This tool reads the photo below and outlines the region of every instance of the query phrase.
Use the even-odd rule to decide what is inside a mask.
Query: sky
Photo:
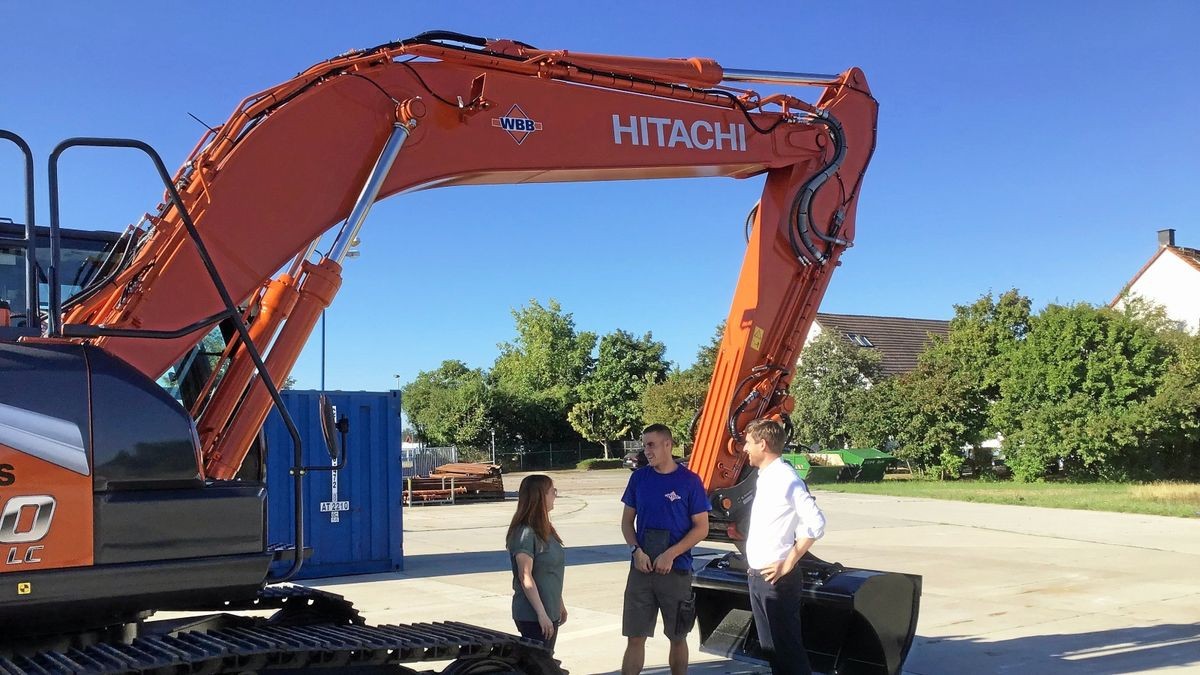
[[[633,2],[577,3],[510,2],[38,3],[1,0],[0,126],[27,139],[38,161],[37,223],[49,224],[44,165],[55,144],[71,136],[131,137],[151,143],[172,171],[182,163],[205,130],[191,115],[213,125],[224,122],[240,101],[334,55],[435,29],[522,41],[540,48],[639,56],[713,58],[726,68],[834,73],[861,66],[880,105],[878,144],[859,199],[856,245],[844,255],[820,309],[825,312],[950,319],[956,305],[1016,287],[1035,303],[1109,302],[1156,250],[1156,230],[1176,227],[1179,245],[1200,247],[1200,46],[1200,2],[1179,1],[847,1],[832,3]],[[511,311],[531,301],[557,299],[581,331],[649,333],[667,345],[667,358],[686,368],[728,312],[744,248],[743,221],[762,189],[761,178],[447,188],[399,196],[376,205],[361,232],[361,257],[347,260],[342,290],[293,371],[299,388],[386,391],[451,358],[485,370],[515,333]],[[163,189],[145,159],[131,152],[75,150],[62,163],[62,223],[70,228],[120,230],[157,205]],[[20,153],[0,144],[0,216],[24,220]],[[759,86],[760,94],[784,90],[811,101],[818,91]]]

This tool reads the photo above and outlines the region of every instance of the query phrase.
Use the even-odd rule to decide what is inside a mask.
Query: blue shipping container
[[[346,440],[346,466],[338,471],[313,471],[304,477],[305,525],[305,545],[313,550],[296,578],[312,578],[403,570],[401,504],[402,500],[400,402],[399,391],[383,392],[325,392],[336,409],[337,419],[348,418],[350,428]],[[294,544],[294,497],[290,473],[293,457],[293,443],[278,411],[272,411],[265,425],[267,444],[268,542]],[[284,390],[281,394],[301,436],[305,465],[331,466],[321,429],[319,407],[319,391]],[[277,563],[275,570],[286,569],[284,563]]]

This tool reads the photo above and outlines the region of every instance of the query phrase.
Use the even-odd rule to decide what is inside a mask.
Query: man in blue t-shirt
[[[632,558],[624,599],[622,633],[628,640],[622,664],[622,675],[634,675],[642,671],[646,639],[652,636],[659,612],[663,619],[663,632],[670,642],[669,661],[672,675],[685,675],[688,664],[687,635],[694,625],[695,611],[691,588],[693,578],[691,548],[708,536],[708,512],[711,507],[703,484],[696,474],[677,464],[673,456],[673,437],[668,427],[656,423],[643,430],[642,438],[648,465],[632,473],[622,499],[624,505],[621,527]]]

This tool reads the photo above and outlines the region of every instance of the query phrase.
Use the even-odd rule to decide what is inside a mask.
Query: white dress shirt
[[[746,544],[747,564],[755,570],[785,559],[797,540],[808,538],[817,539],[823,537],[825,522],[824,515],[792,467],[777,457],[768,465],[759,469]]]

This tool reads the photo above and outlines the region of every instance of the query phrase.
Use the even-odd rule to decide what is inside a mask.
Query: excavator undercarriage
[[[369,626],[343,597],[313,589],[293,586],[268,587],[251,601],[179,609],[197,613],[209,609],[273,612],[266,618],[225,613],[113,626],[102,633],[92,633],[93,644],[31,650],[26,644],[14,645],[8,635],[0,645],[0,672],[4,675],[163,675],[181,673],[298,673],[324,669],[328,672],[366,674],[371,673],[403,675],[435,672],[445,675],[524,673],[535,675],[555,675],[564,671],[542,646],[501,632],[455,622]],[[436,672],[427,667],[449,661]],[[76,633],[69,641],[78,643],[81,636]]]

